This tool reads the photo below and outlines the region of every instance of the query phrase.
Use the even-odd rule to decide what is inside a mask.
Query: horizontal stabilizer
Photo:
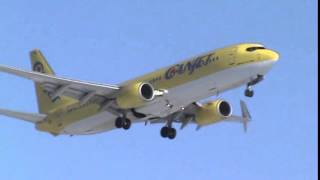
[[[5,116],[14,118],[24,120],[29,122],[36,123],[40,121],[41,121],[46,118],[46,115],[40,114],[30,113],[18,112],[9,110],[1,109],[0,110],[0,115],[4,115]]]

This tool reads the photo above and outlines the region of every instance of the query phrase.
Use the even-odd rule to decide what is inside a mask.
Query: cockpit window
[[[260,49],[267,49],[264,47],[250,47],[246,49],[248,52],[252,52],[257,50]]]

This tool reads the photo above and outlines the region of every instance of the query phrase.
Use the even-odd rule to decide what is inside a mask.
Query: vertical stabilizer
[[[62,96],[57,99],[53,101],[50,97],[43,89],[39,83],[35,83],[36,94],[38,103],[39,112],[45,114],[51,111],[68,104],[74,103],[76,100],[73,99],[68,97]],[[55,75],[54,71],[53,70],[48,63],[43,55],[40,51],[41,50],[34,50],[30,52],[31,63],[32,65],[32,70],[38,72],[45,74],[51,75]]]

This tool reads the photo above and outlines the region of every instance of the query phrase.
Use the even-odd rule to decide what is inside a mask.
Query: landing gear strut
[[[128,118],[124,117],[118,117],[115,121],[115,126],[118,128],[122,128],[126,130],[128,130],[131,126],[131,122]]]
[[[248,97],[252,97],[254,96],[254,92],[252,87],[258,83],[263,80],[264,76],[263,78],[263,75],[256,75],[258,76],[247,84],[247,87],[245,91],[245,96]]]
[[[171,118],[168,119],[170,120],[167,120],[166,126],[162,127],[160,131],[160,133],[161,137],[165,138],[174,139],[176,137],[177,133],[176,129],[172,127],[173,120],[172,116]]]

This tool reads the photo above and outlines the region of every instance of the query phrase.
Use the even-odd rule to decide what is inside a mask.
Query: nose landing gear
[[[245,91],[245,96],[248,97],[253,97],[254,96],[254,92],[252,88],[252,86],[247,86],[247,89]]]
[[[247,84],[247,87],[244,94],[245,94],[246,97],[253,97],[254,95],[253,86],[262,81],[264,77],[262,76],[264,75],[256,75],[258,76]]]

